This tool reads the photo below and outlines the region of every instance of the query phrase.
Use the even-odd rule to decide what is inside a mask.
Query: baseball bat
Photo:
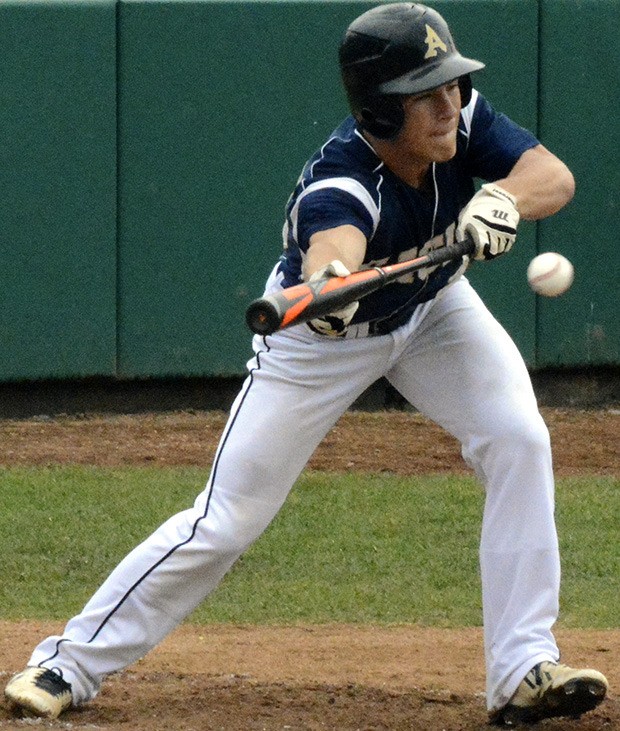
[[[461,258],[474,252],[474,242],[469,237],[464,240],[432,251],[422,256],[394,264],[355,272],[345,277],[327,277],[286,288],[277,293],[257,299],[250,303],[246,311],[246,322],[251,331],[257,334],[268,335],[280,330],[326,315],[362,298],[401,277],[418,270]]]

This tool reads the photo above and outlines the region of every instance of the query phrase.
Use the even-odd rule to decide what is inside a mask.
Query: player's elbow
[[[523,212],[522,219],[539,220],[554,215],[567,205],[573,198],[575,194],[575,180],[572,173],[564,163],[556,159],[553,165],[546,170],[546,183],[539,191],[534,200],[530,200],[530,206]]]
[[[562,205],[561,207],[569,203],[574,197],[576,189],[576,184],[574,176],[568,167],[563,162],[559,161],[559,165],[557,185],[558,187],[558,196],[562,201]]]
[[[551,183],[548,187],[548,194],[545,200],[541,198],[541,209],[537,218],[544,218],[558,212],[572,200],[575,194],[576,185],[574,177],[567,165],[557,158],[551,158],[547,174]]]

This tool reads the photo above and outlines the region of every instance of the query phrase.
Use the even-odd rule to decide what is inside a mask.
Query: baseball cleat
[[[7,685],[4,692],[11,708],[27,716],[35,716],[50,719],[55,719],[72,705],[72,699],[71,686],[55,671],[42,667],[27,667],[24,671],[14,676]]]
[[[563,716],[578,717],[599,705],[605,697],[608,687],[608,681],[602,673],[591,669],[573,669],[565,665],[542,661],[527,674],[506,706],[490,714],[490,723],[499,726],[516,726],[520,724],[532,724],[546,718]]]

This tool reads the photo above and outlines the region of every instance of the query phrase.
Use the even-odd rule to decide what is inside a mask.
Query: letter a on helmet
[[[462,90],[463,104],[467,103],[471,88],[469,74],[485,67],[482,62],[464,57],[457,50],[447,23],[437,11],[418,3],[391,3],[378,6],[364,13],[350,24],[341,43],[339,54],[341,73],[351,110],[363,127],[380,138],[394,136],[402,123],[402,108],[398,96],[425,92],[458,79]]]

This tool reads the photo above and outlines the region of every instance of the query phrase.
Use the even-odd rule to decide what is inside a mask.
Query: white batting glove
[[[483,185],[460,214],[456,237],[461,240],[469,233],[476,245],[474,260],[489,260],[509,251],[516,238],[516,231],[520,216],[517,210],[515,197],[501,187],[489,182]]]
[[[308,326],[314,331],[320,334],[332,337],[344,337],[347,328],[359,306],[359,302],[353,302],[345,307],[322,317],[314,319],[308,322]],[[347,276],[351,273],[345,265],[339,260],[334,260],[312,274],[309,279],[310,282],[326,277],[334,276],[341,277]]]

